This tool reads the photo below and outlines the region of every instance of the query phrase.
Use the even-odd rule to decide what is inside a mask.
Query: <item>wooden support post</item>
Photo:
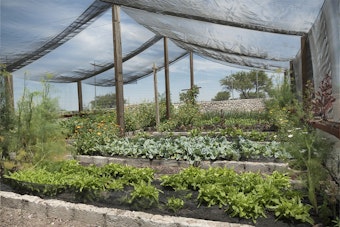
[[[292,59],[290,62],[289,76],[290,80],[290,85],[291,89],[295,95],[296,94],[297,94],[296,86],[296,82],[295,78],[294,67]]]
[[[8,92],[8,97],[7,95],[8,101],[7,99],[10,108],[13,113],[14,113],[14,106],[15,106],[14,102],[14,98],[13,81],[13,77],[9,72],[7,76],[5,76],[5,82],[6,92]]]
[[[303,94],[304,95],[307,82],[309,77],[308,73],[309,73],[308,63],[309,61],[308,56],[309,46],[308,41],[308,37],[309,36],[305,35],[301,37],[301,64],[302,72],[301,79],[302,83],[301,94],[303,98]]]
[[[112,16],[113,36],[114,58],[115,79],[116,97],[116,103],[117,121],[117,125],[119,125],[120,129],[120,136],[125,136],[124,110],[124,103],[123,86],[122,63],[122,49],[121,40],[120,17],[120,6],[116,5],[112,5]]]
[[[81,81],[77,81],[77,85],[78,97],[78,109],[79,113],[83,111],[83,106],[82,91],[82,85]]]
[[[157,73],[157,69],[155,63],[153,65],[154,81],[154,87],[155,99],[155,103],[156,119],[156,127],[158,128],[160,121],[159,107],[158,96],[158,90]]]
[[[193,59],[193,52],[190,52],[190,88],[193,89],[194,85],[194,74]]]
[[[169,68],[168,51],[168,44],[167,37],[164,37],[164,57],[165,81],[166,99],[166,118],[169,119],[170,119],[170,87],[169,72]]]

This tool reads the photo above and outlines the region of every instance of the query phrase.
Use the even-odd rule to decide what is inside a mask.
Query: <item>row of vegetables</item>
[[[17,190],[43,196],[55,196],[66,191],[72,192],[77,200],[83,202],[102,199],[100,194],[105,191],[116,192],[126,191],[125,196],[120,198],[120,202],[146,209],[155,206],[160,208],[159,195],[170,191],[176,191],[178,196],[172,196],[168,198],[164,208],[176,212],[183,208],[187,200],[195,200],[198,207],[203,206],[217,206],[221,209],[225,210],[226,214],[235,217],[250,219],[254,222],[260,217],[266,217],[269,213],[279,218],[292,219],[298,222],[304,222],[313,223],[309,213],[311,206],[303,203],[300,194],[292,189],[290,183],[290,178],[284,174],[275,172],[270,175],[261,175],[257,173],[243,173],[239,174],[230,169],[217,167],[206,169],[191,167],[184,169],[177,174],[169,175],[163,175],[158,179],[154,179],[154,170],[150,168],[139,168],[117,164],[110,164],[100,167],[92,165],[84,166],[73,160],[54,163],[47,163],[34,170],[28,169],[15,172],[4,177]],[[196,192],[196,199],[192,196]],[[156,185],[160,180],[160,186]]]

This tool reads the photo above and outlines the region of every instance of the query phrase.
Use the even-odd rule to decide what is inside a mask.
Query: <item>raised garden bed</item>
[[[57,182],[64,182],[65,186],[56,191],[56,185],[41,184],[44,177],[49,181],[54,179],[42,170],[38,179],[40,183],[26,182],[19,179],[8,178],[6,182],[14,187],[9,189],[17,192],[38,195],[46,199],[53,198],[75,203],[81,202],[101,207],[108,207],[129,210],[142,211],[154,214],[171,215],[244,224],[252,224],[258,226],[309,226],[309,224],[301,223],[297,220],[284,215],[278,221],[274,214],[284,207],[277,208],[275,203],[269,202],[273,199],[283,199],[287,201],[293,201],[289,210],[290,215],[296,215],[302,211],[294,209],[307,209],[300,214],[304,216],[309,208],[298,201],[299,197],[294,196],[293,190],[289,186],[289,179],[282,174],[277,173],[263,177],[254,173],[245,173],[245,175],[238,175],[234,171],[221,168],[216,168],[205,170],[192,167],[186,169],[175,175],[165,175],[159,179],[149,180],[151,172],[146,169],[138,170],[129,167],[126,171],[123,166],[103,167],[112,174],[121,177],[117,179],[128,177],[128,183],[122,188],[118,185],[113,186],[111,180],[103,183],[107,178],[101,178],[106,175],[98,168],[93,166],[85,167],[80,167],[72,163],[65,169],[68,179],[58,178]],[[270,199],[257,208],[247,205],[255,198]],[[225,190],[229,187],[234,188],[234,184],[246,187],[237,192],[232,190],[224,195],[221,190]],[[241,197],[248,202],[234,206],[230,201],[241,201]],[[118,187],[114,190],[91,190],[97,188],[103,187]],[[75,172],[83,172],[77,184]],[[28,173],[30,179],[34,179],[34,174]],[[267,190],[275,190],[270,192],[262,191],[262,187]],[[231,194],[240,198],[233,200]],[[75,171],[70,170],[70,166],[75,167]],[[99,177],[89,179],[88,176]],[[208,192],[211,185],[213,191]],[[213,181],[220,182],[216,185]],[[123,174],[129,172],[129,176]],[[144,181],[138,181],[141,177]],[[275,198],[276,192],[279,197]],[[172,198],[172,203],[168,201]]]

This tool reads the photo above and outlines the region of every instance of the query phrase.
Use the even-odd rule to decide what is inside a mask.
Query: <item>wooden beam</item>
[[[169,119],[170,119],[170,88],[169,71],[169,67],[168,50],[168,42],[167,37],[164,37],[164,63],[165,77],[165,81],[166,99],[166,118]]]
[[[309,67],[313,67],[308,63],[310,62],[309,55],[310,50],[309,48],[308,37],[309,36],[305,35],[301,37],[301,64],[302,72],[301,79],[302,83],[301,94],[303,98],[305,93],[307,83],[310,78],[311,68]]]
[[[120,17],[120,6],[116,5],[112,5],[112,16],[113,36],[114,58],[115,79],[116,97],[116,106],[117,120],[117,124],[120,128],[120,136],[124,136],[125,134],[124,111],[124,104],[123,85],[122,62],[122,49],[121,40]]]
[[[192,90],[194,86],[194,74],[193,59],[193,52],[190,52],[190,86]]]
[[[158,93],[158,89],[157,72],[157,68],[154,62],[153,66],[154,80],[154,86],[155,100],[155,104],[156,120],[156,125],[157,129],[160,123],[160,117],[159,108]]]
[[[9,106],[12,112],[14,113],[14,106],[15,106],[14,102],[14,98],[13,81],[13,77],[9,72],[5,78],[5,83],[6,83],[5,87],[7,88],[6,91],[7,93],[8,91],[8,96],[7,96],[8,98]]]
[[[79,113],[83,111],[83,106],[82,91],[82,85],[81,81],[78,81],[77,83],[78,99],[78,109]]]
[[[296,84],[295,74],[294,69],[295,71],[294,66],[292,59],[289,63],[290,65],[289,73],[290,81],[290,85],[291,89],[295,95],[296,93],[297,95]]]

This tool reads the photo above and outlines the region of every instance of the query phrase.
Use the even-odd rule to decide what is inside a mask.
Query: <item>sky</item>
[[[245,69],[234,68],[210,61],[194,54],[194,84],[201,88],[197,101],[210,101],[219,91],[223,91],[223,88],[220,83],[220,80],[231,74],[232,74]],[[185,89],[190,88],[190,74],[189,57],[187,57],[172,65],[169,70],[170,78],[170,89],[171,99],[174,103],[179,102],[179,94]],[[134,104],[154,101],[154,76],[150,75],[133,83],[124,85],[124,98],[128,104]],[[65,110],[78,110],[78,104],[77,85],[74,83],[63,84],[51,83],[52,87],[51,92],[52,96],[58,98],[60,107]],[[22,72],[28,79],[31,73],[27,72],[23,72],[21,71],[13,73],[15,92],[15,101],[19,100],[22,95],[25,85],[31,91],[42,89],[41,82],[37,81],[26,80],[22,78]],[[115,93],[115,87],[104,87],[82,84],[84,108],[90,108],[90,103],[94,98],[96,96],[104,95],[110,93]],[[157,74],[158,90],[159,94],[165,94],[165,74],[164,70],[159,70]],[[235,90],[234,95],[236,99],[238,95]]]
[[[52,37],[73,21],[91,4],[93,0],[77,0],[73,1],[63,0],[44,1],[43,5],[38,0],[1,0],[1,41],[0,45],[2,61],[12,57],[14,53],[24,53],[37,47],[45,40]],[[61,46],[38,60],[18,70],[13,73],[15,102],[20,99],[25,86],[31,91],[41,90],[41,82],[32,80],[45,75],[58,73],[66,76],[74,70],[93,68],[92,63],[100,64],[113,61],[111,9],[83,31]],[[210,101],[223,88],[220,84],[220,80],[231,74],[247,69],[218,63],[194,54],[194,82],[201,89],[197,101]],[[154,35],[152,32],[137,23],[121,10],[121,20],[123,55],[132,51]],[[170,77],[170,90],[172,102],[179,102],[179,94],[190,87],[190,76],[189,55],[169,67]],[[150,75],[131,84],[124,85],[124,99],[130,104],[154,101],[154,86],[153,75]],[[123,73],[132,73],[137,70],[145,70],[154,63],[159,64],[163,54],[155,49],[163,49],[163,42],[161,41],[151,49],[123,64]],[[65,110],[78,110],[78,104],[77,87],[75,83],[52,83],[52,96],[58,98],[60,107]],[[89,103],[97,96],[115,92],[115,87],[106,87],[94,86],[83,83],[83,96],[84,108],[89,107]],[[157,72],[158,82],[158,92],[163,95],[165,91],[164,69]],[[183,50],[171,43],[169,43],[169,55],[174,56]],[[114,78],[114,70],[109,70],[95,78]],[[269,77],[275,74],[269,72]],[[94,78],[87,80],[93,82]],[[161,53],[161,56],[156,55]]]

